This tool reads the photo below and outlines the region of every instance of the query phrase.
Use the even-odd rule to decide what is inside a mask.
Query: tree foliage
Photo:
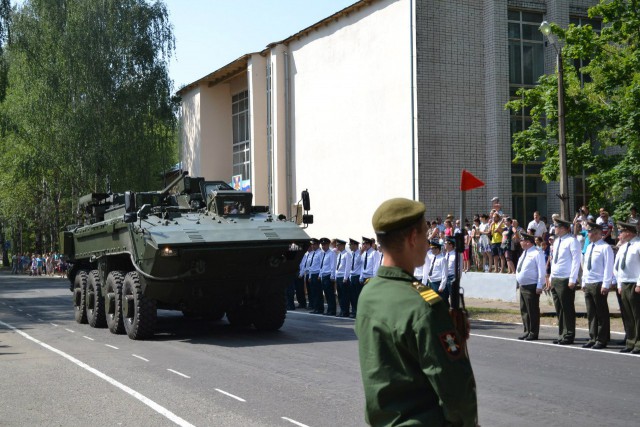
[[[640,203],[640,0],[601,0],[599,4],[589,9],[589,17],[603,20],[600,34],[589,25],[579,26],[571,25],[566,30],[552,24],[553,33],[565,43],[562,49],[564,70],[566,135],[568,170],[570,176],[581,176],[583,169],[587,172],[587,180],[592,196],[590,204],[593,209],[603,206],[615,211],[618,218],[623,218],[630,205]],[[542,174],[545,181],[558,180],[558,147],[556,143],[558,135],[557,116],[557,75],[542,75],[536,88],[520,91],[521,99],[509,102],[506,106],[515,111],[525,108],[530,109],[533,123],[529,128],[514,135],[513,147],[516,161],[528,162],[540,158],[545,158]],[[577,70],[574,61],[579,59],[588,64]],[[583,85],[580,80],[580,72],[589,77]]]
[[[37,244],[44,240],[52,247],[61,226],[72,221],[77,198],[85,193],[105,190],[105,180],[109,177],[114,191],[153,189],[159,186],[159,174],[176,162],[177,152],[175,105],[171,99],[172,84],[168,77],[167,65],[174,48],[174,40],[165,5],[160,0],[153,3],[143,0],[27,0],[12,10],[7,21],[9,34],[1,56],[7,65],[6,89],[0,92],[0,118],[3,130],[0,141],[0,218],[13,221],[12,228],[25,227],[33,234]]]

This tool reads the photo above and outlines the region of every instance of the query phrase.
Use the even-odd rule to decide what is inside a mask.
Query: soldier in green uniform
[[[428,246],[424,216],[425,206],[421,202],[398,198],[383,202],[373,215],[372,224],[384,251],[383,263],[375,276],[365,286],[358,300],[358,314],[355,327],[359,342],[359,357],[366,401],[365,414],[366,421],[374,426],[477,426],[477,402],[475,381],[470,362],[448,312],[448,305],[431,289],[419,283],[411,274],[415,267],[423,264]]]

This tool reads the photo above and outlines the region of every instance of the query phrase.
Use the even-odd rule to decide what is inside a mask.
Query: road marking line
[[[497,321],[493,320],[485,319],[477,318],[479,319],[470,319],[473,321],[479,321],[486,322],[499,323],[513,325],[522,326],[522,323],[506,322]],[[557,325],[542,325],[541,323],[540,327],[555,328],[557,328]],[[619,335],[624,335],[624,332],[610,331],[610,333],[621,334]],[[587,331],[589,330],[586,328],[576,328],[576,330]]]
[[[72,362],[78,366],[90,372],[137,399],[157,412],[182,427],[195,427],[190,423],[175,414],[147,397],[92,367],[68,354],[32,337],[24,332],[0,320],[0,324],[12,330],[27,339],[59,355]]]
[[[4,302],[1,303],[4,305],[6,305],[6,303]]]
[[[142,360],[146,362],[149,362],[149,360],[143,357],[139,356],[135,354],[132,354],[132,356]]]
[[[10,308],[15,308],[11,305],[9,305]]]
[[[37,318],[38,321],[43,322],[43,319],[39,318]]]
[[[281,418],[294,424],[301,427],[309,427],[308,425],[304,424],[289,418],[285,417],[281,417]]]
[[[50,323],[51,325],[55,327],[59,326],[59,325],[52,323]]]
[[[17,311],[22,312],[23,312],[23,310],[19,308],[17,308]]]
[[[31,317],[33,317],[31,314],[27,313],[26,316]]]
[[[105,346],[118,350],[119,348],[115,346],[107,344],[105,344]]]
[[[96,341],[92,338],[87,336],[82,336],[85,338],[92,341]]]
[[[172,369],[166,369],[169,371],[176,374],[181,376],[185,378],[191,378],[191,377],[179,372]]]
[[[64,329],[71,333],[75,333],[75,331],[67,328]]]
[[[640,357],[640,355],[636,355],[629,353],[621,353],[604,350],[600,351],[587,348],[577,347],[574,345],[561,345],[555,344],[548,342],[532,341],[528,341],[520,340],[513,338],[499,337],[487,335],[479,334],[473,334],[472,332],[471,336],[487,338],[507,341],[511,341],[526,344],[531,344],[549,346],[556,348],[572,349],[574,350],[589,351],[594,353],[607,354],[619,356],[625,356]]]
[[[246,402],[247,401],[239,397],[227,392],[216,388],[215,390],[219,392],[235,399],[242,402]]]

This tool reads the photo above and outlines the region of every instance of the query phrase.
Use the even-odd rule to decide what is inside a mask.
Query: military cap
[[[637,234],[638,230],[637,228],[638,224],[630,223],[626,223],[618,221],[616,224],[617,226],[619,231],[629,231],[633,233]]]
[[[372,224],[374,231],[378,234],[382,234],[404,228],[413,224],[423,217],[426,209],[424,204],[420,202],[403,198],[395,198],[383,202],[375,211],[372,218]]]
[[[338,244],[342,244],[345,245],[346,243],[346,241],[340,239],[336,239],[336,243]]]
[[[572,223],[559,217],[558,218],[554,218],[554,225],[557,227],[561,227],[570,228]]]
[[[431,239],[429,243],[431,248],[436,248],[441,249],[442,245],[440,244],[439,240],[435,239]]]
[[[311,244],[318,244],[319,242],[320,241],[316,238],[312,238],[310,241]]]
[[[491,200],[491,202],[494,202],[499,200],[499,197],[493,197]]]
[[[373,240],[369,238],[365,237],[362,237],[362,242],[365,243],[372,244],[373,242]]]
[[[356,244],[354,245],[359,245],[359,242],[351,238],[349,240],[349,244],[351,245]]]
[[[597,222],[590,221],[588,222],[587,223],[587,230],[590,231],[594,230],[598,230],[602,231],[603,228],[602,225],[595,223]]]
[[[526,240],[532,242],[530,243],[535,243],[535,235],[522,232],[520,233],[523,240]]]
[[[450,243],[455,246],[455,237],[451,236],[447,236],[445,239],[445,243]]]
[[[328,238],[324,237],[319,240],[320,244],[329,244],[330,242],[330,240]]]

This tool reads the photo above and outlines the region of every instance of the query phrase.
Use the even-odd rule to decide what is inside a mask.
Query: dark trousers
[[[438,293],[439,288],[441,283],[441,281],[433,281],[429,280],[428,279],[427,284],[431,289],[437,293]]]
[[[351,275],[349,282],[349,300],[351,308],[351,314],[355,315],[357,313],[357,309],[358,299],[363,287],[360,283],[360,275]]]
[[[327,314],[334,315],[336,314],[336,297],[335,293],[334,284],[329,274],[322,277],[322,289],[324,293],[324,297],[327,303]],[[324,305],[323,303],[321,310],[324,311]],[[321,299],[322,301],[322,294]]]
[[[575,324],[576,320],[575,309],[575,289],[570,289],[568,285],[570,279],[566,278],[553,278],[551,282],[552,287],[551,292],[558,320],[559,332],[559,339],[563,339],[568,341],[573,342],[575,338]]]
[[[627,339],[628,333],[629,320],[629,315],[626,310],[623,304],[621,295],[616,288],[615,293],[616,297],[620,311],[624,329],[625,333],[624,341],[628,340]],[[618,284],[618,288],[622,290],[622,284]]]
[[[520,310],[523,323],[524,333],[529,335],[531,337],[537,338],[539,334],[540,320],[540,312],[539,305],[540,295],[536,293],[537,284],[533,284],[531,285],[520,285]]]
[[[336,277],[336,284],[338,296],[338,300],[340,308],[340,314],[345,315],[349,315],[350,295],[349,283],[345,281],[343,277]]]
[[[322,296],[322,289],[320,281],[319,274],[310,274],[309,279],[309,300],[310,308],[316,310],[324,311],[324,304]]]
[[[601,291],[602,287],[602,282],[597,283],[586,283],[583,288],[584,292],[589,326],[589,330],[590,342],[598,342],[605,345],[608,343],[610,334],[610,325],[609,310],[607,300],[607,296],[602,295]]]
[[[307,304],[307,301],[305,293],[304,276],[303,278],[297,277],[294,282],[296,299],[298,303],[298,308],[306,308]]]
[[[450,303],[449,299],[451,292],[452,284],[455,279],[455,275],[449,275],[447,278],[446,286],[442,292],[439,292],[436,290],[443,300],[448,304]]]
[[[625,326],[625,330],[627,333],[626,347],[640,350],[640,294],[635,292],[635,283],[622,283],[622,293],[621,297],[623,306],[627,315],[627,320]]]
[[[294,280],[287,286],[286,293],[286,302],[287,310],[295,310],[294,298],[295,288],[295,280]]]

